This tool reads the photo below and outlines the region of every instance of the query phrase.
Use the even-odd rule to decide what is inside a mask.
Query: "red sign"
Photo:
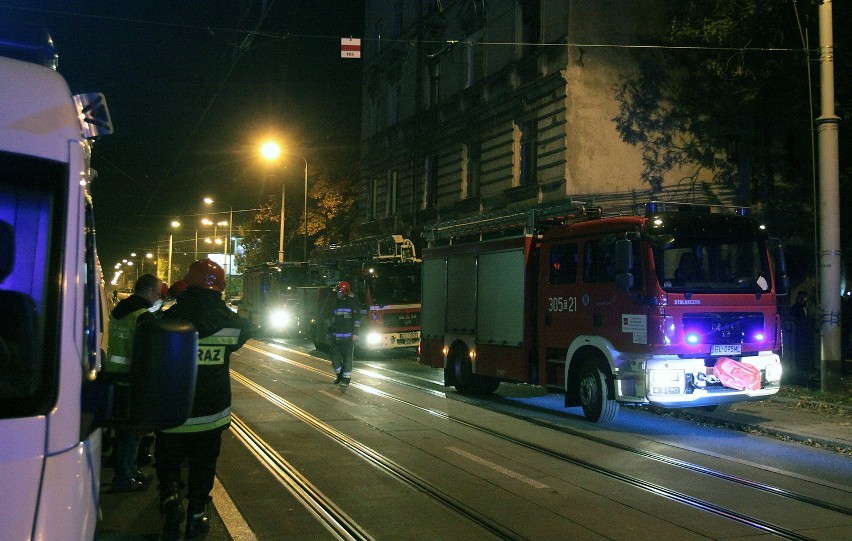
[[[341,58],[361,58],[361,38],[341,38]]]

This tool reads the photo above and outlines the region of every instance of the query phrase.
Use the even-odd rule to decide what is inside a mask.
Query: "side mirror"
[[[130,409],[128,422],[131,426],[146,430],[157,430],[178,426],[185,422],[191,413],[194,396],[197,371],[198,338],[197,331],[191,323],[179,320],[149,320],[140,324],[135,333],[130,379]]]
[[[787,272],[785,256],[782,243],[780,239],[772,238],[768,240],[771,253],[772,261],[774,265],[773,272],[775,279],[775,287],[776,295],[781,296],[788,295],[790,288],[790,284],[789,277]]]

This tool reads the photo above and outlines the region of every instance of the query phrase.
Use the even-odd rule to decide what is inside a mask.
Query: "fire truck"
[[[93,539],[98,515],[102,426],[125,426],[134,430],[147,431],[179,425],[187,419],[192,403],[196,369],[197,334],[190,324],[152,322],[139,328],[134,346],[132,368],[126,380],[110,379],[100,370],[108,306],[96,250],[93,210],[88,190],[96,175],[89,162],[94,138],[113,132],[103,94],[72,95],[64,79],[55,71],[56,55],[47,33],[3,28],[10,32],[0,36],[0,442],[0,520],[4,539]],[[127,410],[117,411],[112,400],[116,384],[125,384],[131,399]]]
[[[315,277],[314,282],[326,284],[321,287],[304,288],[302,293],[312,322],[314,342],[318,349],[325,349],[329,346],[324,324],[334,305],[333,286],[342,280],[348,281],[364,312],[359,333],[358,349],[387,350],[406,347],[417,347],[420,340],[420,323],[421,267],[412,241],[399,235],[360,238],[350,243],[319,248],[312,253],[310,264]]]
[[[243,271],[243,295],[237,311],[238,315],[248,320],[253,327],[262,334],[271,337],[298,337],[306,335],[303,330],[307,327],[301,317],[301,309],[297,290],[309,284],[310,277],[308,264],[299,262],[287,263],[269,263],[249,268]]]
[[[634,215],[605,216],[601,210],[570,201],[563,204],[502,212],[434,224],[424,232],[428,245],[423,254],[423,281],[421,363],[444,369],[445,384],[464,394],[494,392],[502,381],[532,383],[564,394],[566,407],[581,406],[586,419],[603,424],[615,419],[621,405],[719,409],[733,402],[763,399],[778,392],[782,371],[779,354],[781,334],[775,296],[787,293],[788,284],[780,242],[769,239],[763,227],[749,216],[747,209],[651,202]]]

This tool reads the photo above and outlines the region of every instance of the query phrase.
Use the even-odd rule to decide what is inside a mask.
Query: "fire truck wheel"
[[[582,370],[579,382],[579,392],[581,404],[585,417],[590,421],[600,424],[606,424],[614,420],[619,410],[619,403],[609,398],[609,393],[605,377],[601,370],[592,362],[587,362]]]
[[[493,393],[498,387],[501,382],[497,379],[478,375],[473,373],[467,349],[458,347],[453,349],[450,355],[451,369],[455,388],[460,394],[467,395],[477,395]]]

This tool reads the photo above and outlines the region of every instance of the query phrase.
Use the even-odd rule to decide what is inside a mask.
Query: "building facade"
[[[616,90],[622,78],[635,72],[644,55],[654,54],[647,44],[666,27],[668,2],[643,0],[367,0],[365,12],[362,130],[359,206],[361,234],[404,233],[418,240],[424,224],[494,210],[574,198],[618,213],[653,197],[705,202],[707,190],[694,178],[687,182],[675,172],[655,194],[641,179],[644,157],[641,150],[622,141],[614,120],[620,110]]]

